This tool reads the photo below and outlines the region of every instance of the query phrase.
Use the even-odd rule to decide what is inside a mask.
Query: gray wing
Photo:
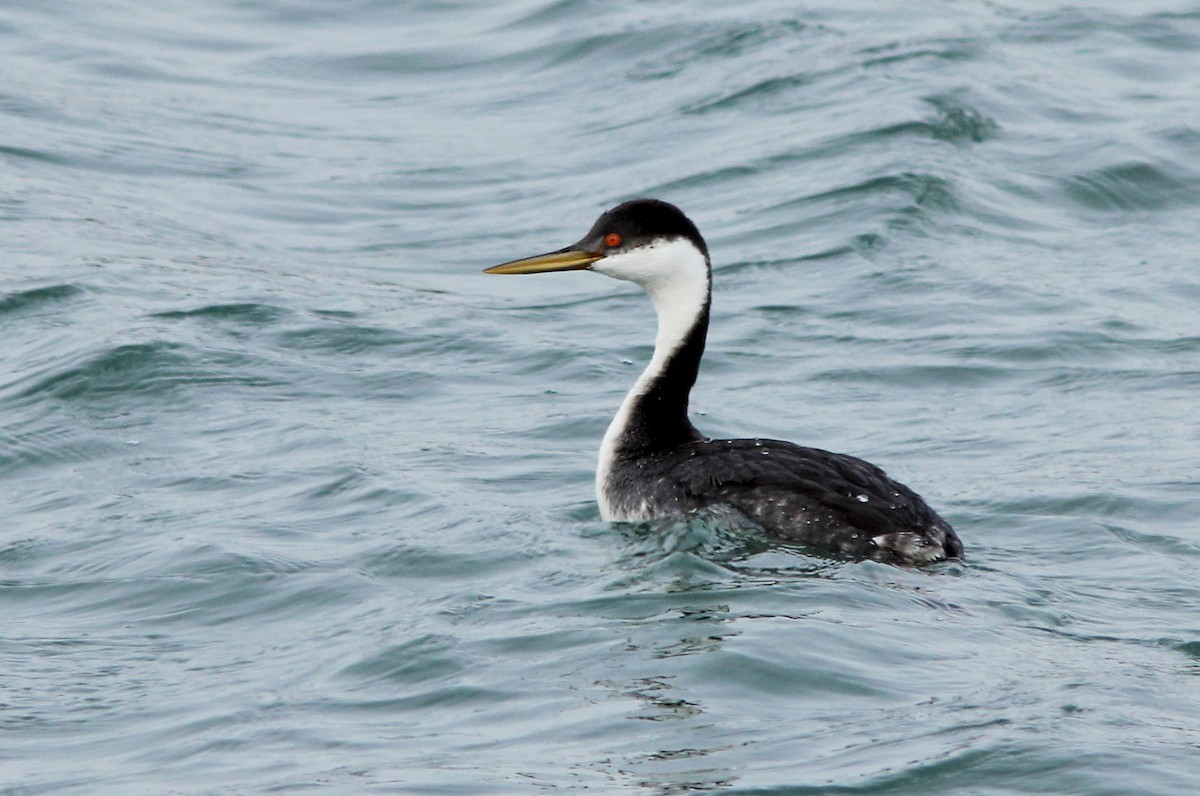
[[[912,490],[888,477],[882,469],[859,458],[775,440],[750,439],[742,440],[704,440],[686,445],[671,454],[675,460],[667,469],[677,489],[700,505],[717,502],[731,505],[778,536],[857,556],[900,559],[917,563],[962,555],[962,546],[950,526]]]

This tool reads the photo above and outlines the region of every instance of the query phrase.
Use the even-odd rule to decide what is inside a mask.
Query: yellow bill
[[[573,270],[585,270],[593,263],[603,258],[603,254],[572,249],[567,249],[508,262],[485,269],[483,273],[494,274],[526,274]]]

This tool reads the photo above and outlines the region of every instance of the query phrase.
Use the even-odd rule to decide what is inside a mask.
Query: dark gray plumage
[[[632,514],[671,516],[719,505],[732,507],[760,526],[786,540],[801,542],[855,557],[918,563],[961,557],[964,549],[953,529],[912,490],[888,477],[879,467],[855,457],[768,439],[697,440],[670,449],[633,455],[618,454],[609,479],[609,499]]]

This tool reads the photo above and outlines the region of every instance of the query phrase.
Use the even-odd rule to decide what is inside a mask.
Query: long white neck
[[[625,398],[607,430],[600,448],[596,479],[597,500],[605,520],[624,519],[622,507],[614,505],[609,493],[614,466],[622,452],[650,448],[657,444],[675,444],[698,435],[687,419],[687,399],[696,375],[707,329],[710,289],[709,265],[706,256],[686,239],[666,241],[607,258],[592,266],[596,272],[637,283],[649,294],[655,306],[658,322],[654,353],[649,363]]]

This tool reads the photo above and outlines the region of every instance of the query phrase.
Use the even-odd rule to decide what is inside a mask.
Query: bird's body
[[[603,214],[583,240],[560,251],[495,266],[490,273],[526,273],[587,269],[639,284],[651,296],[659,316],[654,355],[617,412],[602,442],[596,479],[597,498],[603,517],[613,521],[646,520],[681,516],[708,509],[733,509],[779,537],[852,556],[920,564],[961,556],[964,548],[952,528],[915,493],[868,462],[850,456],[768,439],[709,440],[692,425],[686,411],[704,349],[711,305],[711,271],[706,244],[691,221],[674,206],[653,199],[629,201]]]

